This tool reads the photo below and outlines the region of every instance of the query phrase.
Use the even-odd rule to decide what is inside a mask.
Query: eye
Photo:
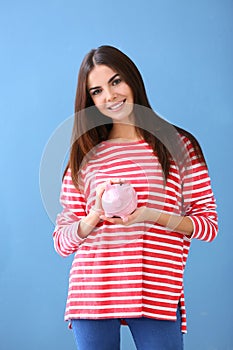
[[[91,92],[92,97],[93,96],[95,96],[101,93],[102,90],[101,89],[97,89]]]
[[[119,78],[114,79],[112,83],[113,86],[120,84],[122,80],[120,79],[122,78],[117,77]]]

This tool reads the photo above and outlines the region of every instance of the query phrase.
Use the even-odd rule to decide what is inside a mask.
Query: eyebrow
[[[109,84],[118,76],[120,75],[117,73],[111,77],[108,81],[108,85]],[[89,91],[93,90],[98,89],[101,87],[99,86],[95,86],[97,87],[93,87],[89,89]]]

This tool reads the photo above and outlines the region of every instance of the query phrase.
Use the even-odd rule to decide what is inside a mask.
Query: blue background
[[[220,228],[218,238],[212,243],[193,241],[185,277],[189,333],[185,337],[186,350],[233,350],[232,317],[233,313],[232,290],[232,190],[233,86],[233,43],[233,0],[195,0],[107,1],[50,0],[32,1],[26,0],[16,1],[8,0],[0,3],[0,122],[1,132],[0,213],[1,217],[0,262],[0,350],[75,349],[72,332],[68,330],[63,318],[69,269],[72,258],[63,259],[54,252],[52,238],[53,225],[42,203],[39,182],[41,158],[46,144],[60,123],[72,115],[78,70],[83,56],[92,48],[104,44],[117,46],[132,58],[142,73],[152,106],[161,115],[171,122],[191,131],[201,143],[208,163],[214,192],[217,198]],[[123,350],[135,350],[128,331],[126,327],[122,331]]]

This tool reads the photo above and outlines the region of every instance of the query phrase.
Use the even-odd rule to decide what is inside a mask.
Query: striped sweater
[[[217,221],[216,206],[206,166],[200,163],[196,156],[191,143],[188,139],[183,138],[190,164],[181,170],[172,161],[169,175],[165,185],[162,170],[157,157],[151,148],[145,141],[125,142],[118,142],[106,141],[99,144],[91,156],[83,165],[80,172],[80,185],[78,191],[74,186],[69,168],[64,178],[61,191],[61,203],[64,209],[58,214],[55,230],[53,234],[55,249],[61,256],[65,257],[75,253],[70,273],[69,286],[65,315],[65,320],[80,318],[89,319],[147,317],[165,320],[176,320],[176,311],[179,302],[181,306],[182,318],[182,331],[186,333],[186,317],[183,286],[183,276],[191,241],[195,238],[207,241],[213,240],[217,233]],[[189,237],[152,222],[145,222],[137,223],[127,226],[112,224],[101,220],[86,239],[81,239],[77,233],[79,223],[82,218],[87,215],[94,204],[96,186],[114,177],[129,180],[137,192],[138,200],[138,206],[147,206],[163,212],[190,216],[194,226],[193,235]]]

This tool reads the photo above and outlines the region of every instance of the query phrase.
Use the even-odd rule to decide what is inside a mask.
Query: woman
[[[75,253],[70,275],[68,295],[65,318],[71,322],[78,350],[117,350],[120,346],[120,324],[125,323],[129,327],[138,350],[166,349],[179,350],[183,348],[182,334],[186,331],[186,317],[183,287],[183,275],[191,241],[195,238],[211,242],[217,235],[217,218],[215,201],[212,191],[206,163],[199,144],[191,134],[162,120],[152,109],[149,103],[142,78],[134,63],[122,52],[112,46],[102,46],[87,53],[82,63],[79,74],[75,105],[75,114],[72,143],[68,165],[64,175],[61,193],[62,212],[58,216],[54,236],[55,249],[60,255],[65,256]],[[108,183],[121,183],[125,181],[130,182],[137,192],[138,204],[137,209],[124,220],[118,217],[106,217],[102,207],[102,196]]]

